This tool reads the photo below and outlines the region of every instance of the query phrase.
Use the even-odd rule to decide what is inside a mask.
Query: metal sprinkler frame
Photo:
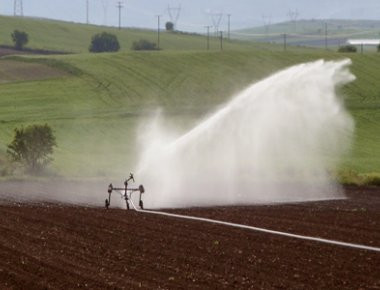
[[[142,194],[146,191],[143,185],[139,185],[139,187],[137,188],[128,188],[129,181],[131,181],[135,182],[134,177],[132,173],[131,172],[129,178],[125,180],[124,185],[124,187],[114,187],[111,183],[108,187],[108,199],[105,200],[105,209],[109,209],[111,202],[111,196],[113,191],[118,191],[123,199],[125,200],[127,209],[129,211],[130,207],[129,203],[132,197],[132,193],[135,192],[139,192],[139,206],[142,210],[143,208]]]

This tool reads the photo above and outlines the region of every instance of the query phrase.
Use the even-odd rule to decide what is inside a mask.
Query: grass
[[[222,52],[214,50],[208,52],[201,48],[205,39],[199,36],[168,35],[166,46],[176,48],[150,52],[134,52],[126,50],[115,54],[91,54],[85,53],[54,56],[19,56],[0,59],[0,78],[12,67],[37,65],[43,76],[43,69],[56,71],[57,75],[52,78],[29,79],[19,76],[0,84],[0,157],[5,155],[6,145],[11,141],[14,127],[46,122],[52,126],[57,137],[58,147],[54,155],[53,172],[67,177],[96,176],[110,176],[123,178],[134,168],[138,152],[135,141],[141,121],[148,119],[159,106],[166,113],[168,125],[182,132],[246,86],[282,68],[298,63],[322,58],[336,59],[348,56],[324,50],[295,48],[283,52],[280,47],[273,45],[229,43]],[[357,128],[352,151],[342,165],[342,172],[356,172],[361,176],[376,176],[380,171],[380,84],[378,80],[380,64],[380,55],[372,54],[349,54],[353,61],[352,70],[358,79],[343,89],[347,106],[355,119]],[[32,34],[46,30],[45,36],[30,43],[38,48],[85,52],[90,35],[104,28],[51,21],[22,19],[20,23],[29,29]],[[19,21],[10,17],[0,17],[6,25],[0,25],[0,33],[12,29]],[[150,34],[154,37],[154,32],[134,30],[138,39]],[[66,29],[70,30],[73,39],[67,41]],[[127,43],[131,41],[128,35],[123,41]],[[126,30],[119,33],[129,33],[133,30]],[[186,44],[191,48],[186,50]]]

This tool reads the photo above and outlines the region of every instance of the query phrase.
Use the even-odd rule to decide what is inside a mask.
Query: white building
[[[369,46],[376,46],[380,45],[380,39],[348,39],[347,42],[347,44],[352,45]]]

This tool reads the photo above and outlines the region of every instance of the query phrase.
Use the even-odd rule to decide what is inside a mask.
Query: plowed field
[[[114,289],[125,288],[167,289],[184,288],[213,289],[229,288],[278,289],[380,289],[380,253],[284,237],[195,221],[184,220],[116,209],[107,210],[94,207],[78,207],[60,204],[13,202],[7,201],[0,204],[0,289],[66,288]],[[346,188],[349,199],[344,200],[312,202],[296,204],[182,209],[169,211],[188,215],[206,217],[276,230],[380,247],[380,188],[354,188]]]

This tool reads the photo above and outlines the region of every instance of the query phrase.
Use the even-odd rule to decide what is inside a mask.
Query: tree
[[[51,128],[51,127],[46,124],[44,125],[31,125],[25,128],[15,129],[15,135],[13,141],[8,146],[7,154],[10,156],[13,161],[23,163],[29,172],[37,172],[44,168],[47,164],[53,160],[50,156],[53,152],[53,147],[57,146],[55,137]]]
[[[357,50],[356,46],[350,45],[347,45],[339,47],[338,52],[349,53],[356,53],[357,51]]]
[[[166,22],[165,26],[167,31],[173,31],[174,29],[174,23],[169,21],[170,22]]]
[[[151,42],[147,40],[142,39],[138,41],[133,43],[132,48],[134,50],[157,50],[157,44],[153,42]]]
[[[90,52],[114,52],[119,51],[120,47],[119,41],[115,35],[105,32],[101,33],[100,33],[93,36],[92,39],[89,49]]]
[[[14,30],[14,31],[11,35],[13,41],[16,49],[21,50],[22,50],[24,46],[28,43],[28,34],[25,32],[17,30]]]

